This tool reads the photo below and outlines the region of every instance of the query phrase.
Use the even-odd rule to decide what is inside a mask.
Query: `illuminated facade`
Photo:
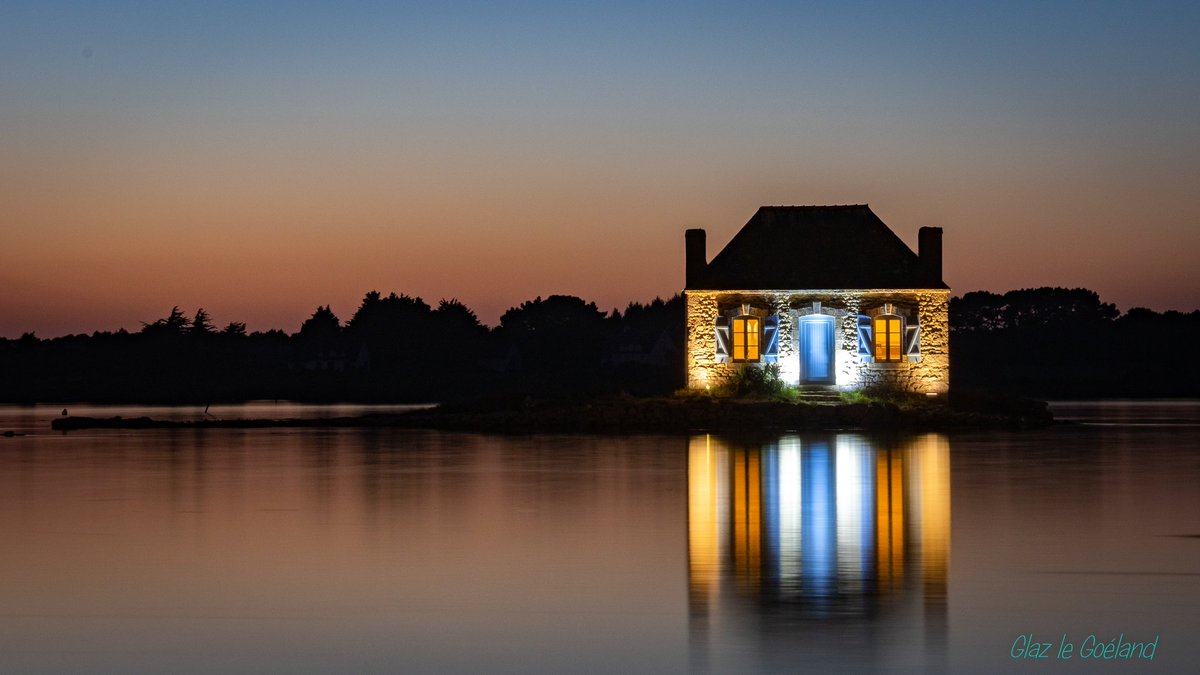
[[[686,232],[687,387],[700,390],[722,383],[742,368],[776,364],[786,385],[828,387],[845,391],[881,389],[943,395],[949,388],[948,320],[949,289],[941,278],[942,229],[926,227],[919,230],[919,253],[914,253],[866,205],[844,206],[762,207],[711,262],[707,260],[705,231],[694,229]]]

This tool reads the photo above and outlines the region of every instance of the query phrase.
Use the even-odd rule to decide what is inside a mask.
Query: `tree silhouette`
[[[434,312],[437,320],[445,326],[450,327],[455,327],[465,333],[477,333],[481,331],[487,332],[473,311],[455,298],[448,300],[443,298]]]
[[[360,306],[347,324],[348,330],[365,337],[392,337],[404,339],[403,333],[416,327],[412,324],[427,321],[432,310],[420,297],[411,297],[405,294],[398,295],[394,292],[383,298],[378,291],[371,291],[366,294]]]
[[[186,331],[192,335],[209,335],[215,332],[215,329],[208,314],[203,308],[199,308]]]
[[[312,316],[302,324],[298,336],[303,339],[308,340],[332,339],[338,336],[342,330],[339,319],[332,311],[329,305],[317,307]]]
[[[150,323],[142,322],[143,327],[141,333],[153,336],[174,336],[181,335],[186,332],[189,326],[190,322],[178,306],[174,306],[168,316],[154,321]]]
[[[1079,288],[1072,289],[1043,287],[1042,288],[1013,290],[1001,295],[983,291],[972,292],[951,300],[951,330],[970,332],[1025,328],[1065,327],[1110,322],[1120,314],[1114,305],[1101,302],[1095,291]]]
[[[221,331],[222,335],[233,337],[244,337],[246,334],[246,324],[243,322],[235,322],[237,321],[228,323]]]
[[[500,320],[500,330],[503,337],[520,350],[522,359],[528,369],[543,371],[558,369],[568,372],[582,368],[598,367],[603,356],[602,347],[608,340],[606,317],[594,303],[589,303],[575,296],[553,295],[544,300],[540,297],[505,311]]]
[[[437,343],[432,327],[432,309],[420,298],[392,292],[385,297],[375,290],[366,294],[360,306],[346,326],[345,333],[354,343],[366,346],[370,354],[372,370],[382,377],[395,377],[404,374],[425,378],[446,355]]]

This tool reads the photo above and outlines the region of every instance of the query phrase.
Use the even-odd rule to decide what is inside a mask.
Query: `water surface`
[[[898,435],[840,433],[760,437],[674,436],[496,436],[382,429],[230,429],[49,432],[57,408],[0,408],[0,427],[29,433],[0,442],[0,672],[347,672],[775,672],[835,668],[902,671],[1139,668],[1153,673],[1200,670],[1196,609],[1200,599],[1200,405],[1175,404],[1062,404],[1080,424],[1034,432]],[[1009,655],[1018,634],[1081,643],[1089,635],[1160,640],[1154,661],[1116,664],[1073,661],[1024,665]],[[196,415],[198,409],[128,409],[107,414]],[[356,414],[293,409],[283,416]]]

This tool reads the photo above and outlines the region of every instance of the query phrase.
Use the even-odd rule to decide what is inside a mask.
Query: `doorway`
[[[800,384],[833,384],[835,380],[834,361],[834,316],[815,314],[799,317]]]

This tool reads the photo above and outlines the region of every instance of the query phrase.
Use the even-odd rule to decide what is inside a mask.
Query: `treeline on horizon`
[[[1139,306],[1121,314],[1113,304],[1102,302],[1096,292],[1083,289],[1045,288],[1014,290],[1001,295],[979,290],[952,299],[950,306],[951,344],[951,386],[1048,398],[1200,397],[1200,362],[1191,353],[1200,342],[1200,311],[1159,313]]]
[[[682,296],[630,304],[622,311],[602,312],[595,303],[559,294],[527,301],[506,311],[494,329],[483,325],[472,310],[456,300],[443,300],[433,307],[420,298],[371,291],[348,320],[343,322],[326,306],[319,306],[294,334],[276,330],[248,333],[243,322],[216,327],[203,308],[189,317],[177,307],[133,332],[123,330],[40,339],[33,334],[0,341],[0,401],[12,403],[65,402],[217,403],[262,399],[313,401],[413,402],[584,396],[602,394],[663,395],[684,386],[685,310]],[[977,290],[950,302],[952,388],[1046,397],[1179,397],[1200,395],[1200,367],[1185,351],[1200,340],[1200,311],[1160,313],[1138,307],[1123,314],[1087,289],[1037,288],[998,294]]]
[[[319,306],[294,334],[273,330],[247,333],[244,322],[215,327],[203,308],[190,317],[175,307],[165,317],[143,323],[139,331],[94,332],[42,340],[31,334],[0,341],[0,400],[8,402],[52,401],[202,403],[260,400],[403,402],[457,401],[526,395],[553,396],[586,395],[623,391],[636,395],[670,392],[682,385],[683,297],[629,304],[625,310],[606,312],[576,296],[556,295],[527,301],[504,312],[497,327],[488,329],[463,302],[442,299],[435,308],[418,297],[370,291],[349,320],[342,322],[328,306]]]

